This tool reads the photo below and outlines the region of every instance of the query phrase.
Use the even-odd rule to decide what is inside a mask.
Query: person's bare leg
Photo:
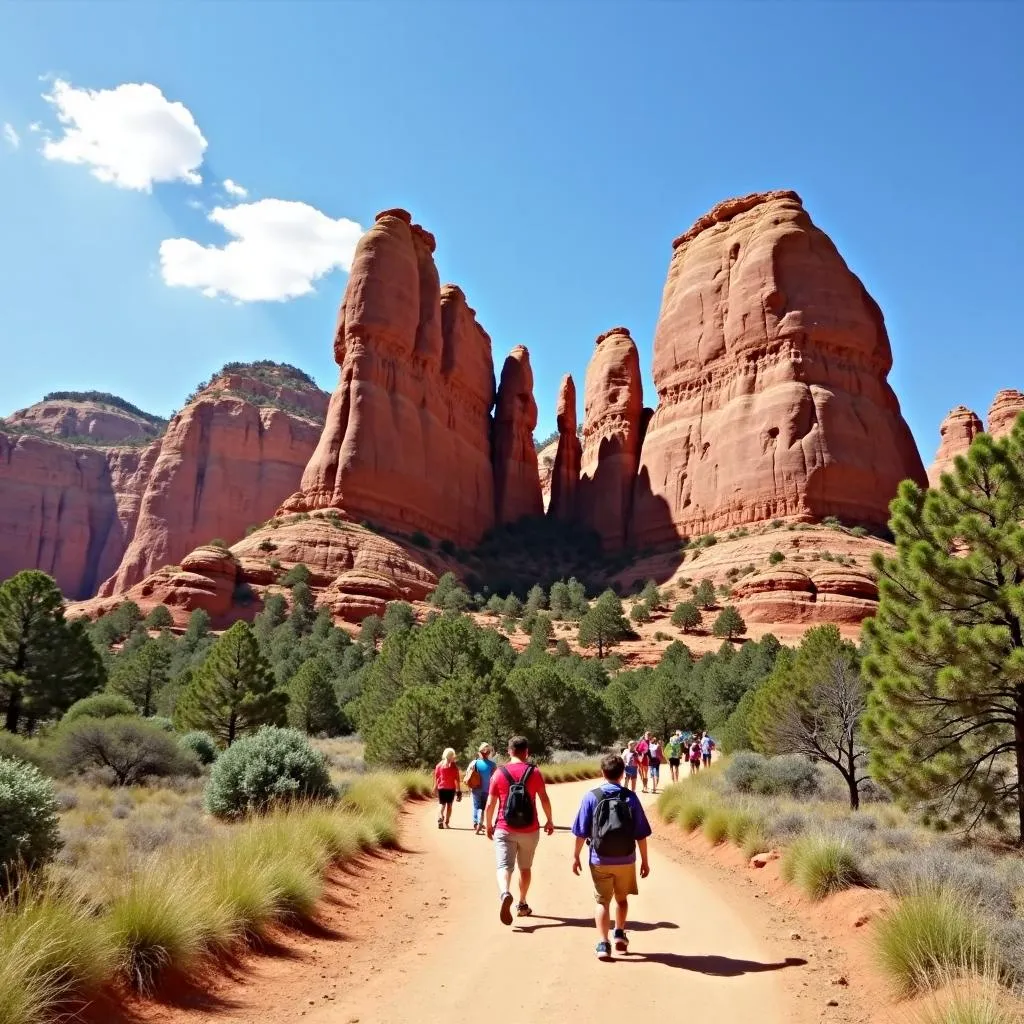
[[[497,869],[497,882],[499,890],[499,895],[503,895],[511,889],[511,880],[512,872],[502,868]]]
[[[611,926],[611,918],[609,905],[598,903],[595,909],[595,923],[600,941],[608,942],[609,934]]]
[[[519,875],[519,902],[523,904],[527,903],[527,895],[532,879],[532,869],[524,869],[520,868]]]
[[[628,913],[628,898],[616,903],[615,925],[618,930],[624,930],[626,926],[626,922]]]
[[[450,803],[445,806],[445,826],[450,828],[450,821],[452,810],[453,805]]]

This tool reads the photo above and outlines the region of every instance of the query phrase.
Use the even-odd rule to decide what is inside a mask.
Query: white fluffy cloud
[[[233,239],[223,246],[203,245],[186,238],[166,239],[159,246],[162,277],[169,286],[196,288],[209,297],[224,295],[242,302],[287,300],[311,293],[315,281],[336,268],[348,270],[362,229],[358,223],[344,218],[334,219],[306,203],[276,199],[265,199],[228,208],[216,207],[209,215],[209,220],[221,226]]]
[[[242,186],[230,179],[223,180],[223,187],[226,193],[234,197],[245,198],[248,194],[248,190]]]
[[[20,147],[21,140],[20,136],[11,123],[3,123],[3,136],[6,141],[12,148],[17,149]]]
[[[47,139],[41,151],[47,159],[89,166],[96,178],[123,188],[149,192],[154,182],[183,181],[194,185],[202,182],[198,172],[207,144],[191,112],[181,103],[168,101],[159,88],[149,83],[128,83],[101,90],[80,89],[58,79],[44,97],[54,108],[64,133],[58,138]]]

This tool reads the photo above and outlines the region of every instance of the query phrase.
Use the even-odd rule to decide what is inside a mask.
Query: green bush
[[[39,740],[25,737],[0,730],[0,758],[8,758],[30,764],[38,768],[46,774],[50,774],[51,764],[47,752],[42,746]]]
[[[904,899],[875,926],[874,939],[878,961],[903,996],[913,996],[936,986],[951,977],[962,973],[982,971],[992,957],[986,920],[962,900],[939,894],[921,894]]]
[[[134,785],[147,778],[198,774],[199,767],[196,758],[181,748],[173,736],[163,729],[135,716],[118,716],[104,719],[85,717],[61,726],[55,740],[55,759],[58,771],[64,774],[97,770],[109,773],[117,785]]]
[[[820,778],[813,764],[801,755],[787,755],[769,758],[749,751],[739,751],[731,758],[724,772],[727,784],[738,792],[769,796],[787,796],[797,798],[805,798],[815,794],[820,786]]]
[[[427,549],[431,549],[431,540],[424,532],[417,530],[410,535],[410,539],[416,546]]]
[[[30,764],[0,757],[0,891],[6,884],[6,871],[15,869],[21,864],[30,869],[43,865],[53,857],[61,845],[56,799],[52,783]]]
[[[207,733],[199,730],[195,730],[182,735],[178,741],[180,746],[184,749],[191,752],[201,765],[211,765],[216,759],[219,752],[214,738]]]
[[[156,606],[144,619],[144,624],[147,629],[161,629],[173,626],[173,618],[170,611],[165,605],[161,604]]]
[[[811,899],[820,900],[833,893],[863,884],[864,876],[859,859],[850,845],[844,840],[820,834],[808,834],[798,838],[785,851],[782,861],[782,875],[788,881],[793,882]]]
[[[136,709],[133,703],[126,698],[118,695],[106,693],[99,693],[77,701],[68,708],[61,721],[62,726],[83,718],[103,719],[119,716],[130,716],[135,714]]]
[[[206,806],[211,813],[220,818],[237,818],[253,812],[261,812],[272,806],[296,800],[315,800],[336,798],[337,794],[330,780],[327,758],[319,751],[314,749],[301,733],[292,729],[264,726],[254,735],[244,737],[219,756],[213,766],[206,790]]]
[[[780,550],[774,550],[770,553],[768,561],[772,565],[776,565],[785,560],[785,556]]]

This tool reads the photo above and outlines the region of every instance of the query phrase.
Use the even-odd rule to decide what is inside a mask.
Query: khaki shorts
[[[511,832],[503,830],[495,830],[493,839],[498,870],[513,871],[518,864],[519,870],[529,870],[532,866],[539,840],[540,829],[529,832]]]
[[[603,906],[609,906],[613,898],[617,902],[622,902],[630,895],[638,895],[638,890],[635,864],[609,865],[597,865],[591,864],[590,868],[595,890],[596,901]]]

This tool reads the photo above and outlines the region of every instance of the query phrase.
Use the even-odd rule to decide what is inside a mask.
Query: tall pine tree
[[[186,728],[208,731],[229,747],[241,734],[254,731],[264,724],[284,725],[288,695],[275,689],[275,676],[263,655],[251,627],[245,621],[238,621],[217,640],[207,657],[182,694],[175,711],[175,722]]]
[[[875,559],[881,597],[877,615],[865,625],[869,653],[864,667],[871,684],[865,726],[869,741],[871,774],[906,800],[925,802],[931,812],[967,829],[984,822],[1010,828],[1024,841],[1024,530],[1024,417],[1000,442],[981,434],[936,488],[924,492],[911,482],[903,482],[891,508],[896,557]]]

